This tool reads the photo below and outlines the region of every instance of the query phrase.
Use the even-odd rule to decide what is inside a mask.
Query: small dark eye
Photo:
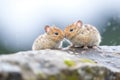
[[[74,31],[72,30],[74,29],[70,29],[70,32]]]
[[[53,34],[58,35],[58,33],[56,32]]]

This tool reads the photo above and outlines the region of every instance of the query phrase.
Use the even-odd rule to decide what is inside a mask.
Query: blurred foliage
[[[70,41],[69,43],[68,40],[64,39],[62,45],[63,43],[62,47],[65,48],[70,45]]]
[[[0,54],[7,53],[11,52],[10,51],[6,49],[6,48],[2,46],[2,44],[0,44],[1,46],[0,47]]]
[[[2,45],[0,43],[0,54],[8,54],[16,52],[17,51],[15,51],[8,49]]]
[[[109,18],[109,19],[106,26],[104,27],[106,28],[104,33],[102,35],[102,41],[101,45],[120,45],[120,18],[118,17],[113,17]]]

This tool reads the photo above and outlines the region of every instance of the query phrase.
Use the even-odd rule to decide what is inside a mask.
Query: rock
[[[92,49],[84,50],[80,48],[75,48],[59,50],[50,50],[50,49],[35,51],[28,51],[20,52],[12,54],[6,55],[1,55],[0,58],[0,80],[120,80],[120,46],[101,46],[97,49]]]

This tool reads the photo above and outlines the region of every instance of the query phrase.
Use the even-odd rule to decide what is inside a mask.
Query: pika
[[[88,49],[89,47],[96,48],[97,48],[97,45],[98,47],[101,41],[101,37],[100,33],[97,29],[97,28],[89,24],[83,24],[81,20],[77,20],[79,21],[72,23],[74,24],[69,25],[64,29],[65,37],[72,42],[72,46],[70,47],[83,47],[83,49]]]
[[[46,25],[44,29],[45,31],[45,33],[41,35],[37,38],[35,40],[32,47],[32,50],[36,50],[47,49],[56,49],[60,47],[61,43],[61,42],[64,38],[64,34],[62,30],[55,26],[50,27],[49,25]]]

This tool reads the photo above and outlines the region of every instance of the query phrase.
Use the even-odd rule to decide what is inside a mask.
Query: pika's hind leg
[[[88,49],[88,46],[84,46],[83,49],[86,49],[84,50]]]
[[[75,44],[72,44],[68,47],[73,48],[75,47]]]
[[[93,49],[102,49],[98,46],[92,46]]]
[[[91,47],[94,49],[97,49],[97,46],[95,45]]]

